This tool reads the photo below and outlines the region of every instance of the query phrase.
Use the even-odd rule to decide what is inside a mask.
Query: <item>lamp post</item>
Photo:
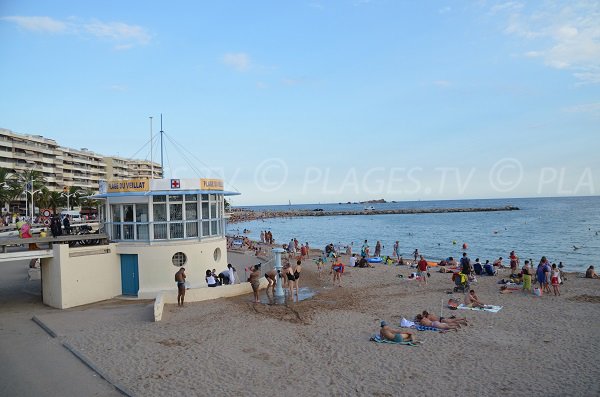
[[[70,197],[73,196],[77,195],[83,191],[79,190],[76,190],[76,191],[72,193],[66,192],[61,193],[62,196],[67,198],[67,210],[70,211]]]
[[[41,192],[41,189],[37,190],[33,190],[33,185],[34,187],[33,180],[30,183],[31,192],[26,189],[26,200],[27,198],[27,194],[30,194],[31,196],[31,206],[32,204],[31,213],[31,222],[33,225],[34,211],[34,195],[37,193]],[[26,204],[26,217],[27,215],[27,202]]]

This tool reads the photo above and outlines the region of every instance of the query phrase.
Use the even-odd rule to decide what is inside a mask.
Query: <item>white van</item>
[[[61,220],[68,215],[70,218],[70,222],[73,223],[78,223],[83,222],[83,219],[79,211],[75,211],[71,210],[72,211],[64,211],[60,212]]]

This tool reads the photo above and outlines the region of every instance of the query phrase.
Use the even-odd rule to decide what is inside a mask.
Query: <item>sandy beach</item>
[[[327,272],[319,279],[314,261],[305,261],[299,287],[309,287],[315,294],[312,298],[284,305],[252,304],[250,295],[197,303],[188,303],[185,307],[167,306],[162,322],[152,323],[152,305],[148,302],[114,300],[69,310],[43,312],[38,316],[58,334],[59,339],[67,341],[134,394],[142,396],[236,394],[263,396],[288,395],[363,395],[386,396],[404,395],[553,396],[597,396],[600,392],[600,280],[581,279],[571,274],[562,289],[562,296],[535,297],[517,292],[503,295],[499,293],[498,277],[480,277],[474,288],[484,303],[504,306],[500,312],[450,311],[443,304],[450,298],[463,299],[462,293],[447,294],[453,286],[449,275],[432,272],[427,287],[406,279],[411,270],[404,266],[384,266],[346,269],[341,287],[334,287]],[[403,316],[410,319],[424,309],[446,316],[454,315],[468,318],[472,325],[455,332],[414,331],[422,344],[415,347],[371,342],[368,338],[379,330],[379,323],[383,318],[396,327]],[[256,261],[254,256],[235,254],[229,257],[239,270]]]

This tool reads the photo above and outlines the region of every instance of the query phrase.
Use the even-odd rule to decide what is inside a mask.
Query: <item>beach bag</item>
[[[542,290],[540,288],[536,287],[533,292],[535,296],[542,296]]]
[[[450,310],[457,310],[458,306],[459,306],[459,302],[457,300],[453,299],[449,299],[448,303],[447,305]]]

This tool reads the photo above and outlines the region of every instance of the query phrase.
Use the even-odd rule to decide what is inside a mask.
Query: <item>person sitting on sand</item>
[[[469,307],[481,308],[485,308],[485,306],[479,299],[476,294],[474,290],[470,290],[468,294],[465,295],[464,304]]]
[[[488,276],[493,276],[497,275],[497,271],[495,270],[493,265],[488,261],[490,260],[486,260],[486,262],[483,267],[483,268],[485,272]]]
[[[594,269],[594,266],[590,265],[586,272],[585,278],[587,278],[598,279],[599,277],[596,273]]]
[[[446,331],[449,330],[458,330],[461,326],[457,324],[448,324],[438,321],[433,321],[425,317],[421,314],[419,314],[415,317],[415,321],[424,326],[437,328],[437,329]]]
[[[502,262],[504,258],[500,257],[492,263],[494,267],[503,268],[505,267]]]
[[[427,318],[431,321],[437,321],[448,324],[459,325],[468,325],[467,319],[465,318],[456,318],[458,317],[453,318],[439,317],[439,318],[433,314],[428,312],[429,311],[423,311],[422,314],[423,318]]]
[[[415,338],[412,332],[396,329],[390,327],[387,322],[382,320],[380,324],[381,325],[380,334],[381,338],[392,341],[397,342],[411,342],[416,343]]]

